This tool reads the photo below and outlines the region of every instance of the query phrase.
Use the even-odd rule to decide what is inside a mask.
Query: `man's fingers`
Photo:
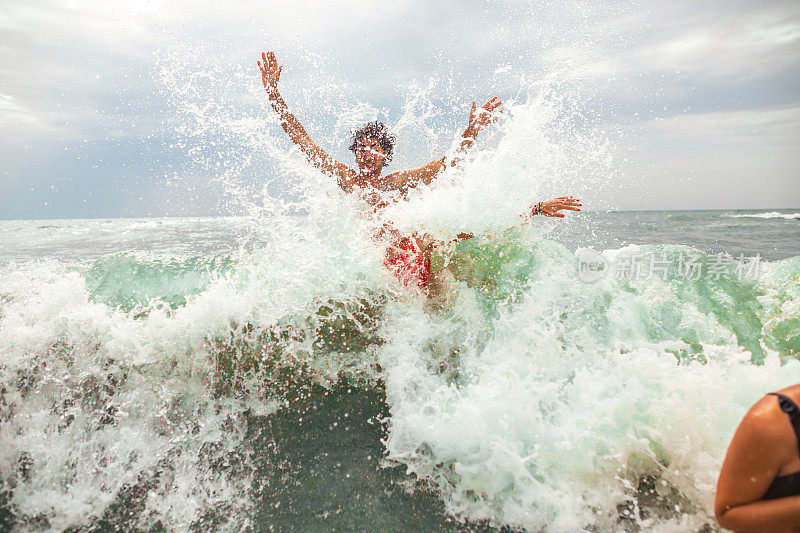
[[[579,204],[582,200],[570,197],[557,197],[550,201],[551,203],[560,204]]]

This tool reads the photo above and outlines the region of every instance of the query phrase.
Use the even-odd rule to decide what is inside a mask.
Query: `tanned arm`
[[[531,210],[530,215],[543,215],[549,217],[556,217],[563,218],[566,214],[558,212],[562,210],[575,211],[581,211],[580,207],[582,206],[579,199],[569,196],[567,197],[558,197],[549,201],[544,202],[540,202],[534,205]]]
[[[761,499],[782,467],[788,460],[789,455],[796,452],[796,445],[788,424],[786,415],[772,405],[777,403],[774,397],[768,396],[755,404],[743,419],[731,440],[719,477],[715,505],[715,514],[718,522],[723,528],[749,532],[779,532],[800,531],[800,495],[770,500]]]
[[[537,203],[531,208],[530,213],[523,214],[524,223],[529,216],[538,215],[563,218],[566,214],[558,212],[563,210],[574,211],[581,211],[581,205],[580,200],[571,196],[567,197],[559,197],[549,201]],[[454,240],[461,240],[475,237],[472,233],[459,233]]]
[[[334,159],[321,148],[313,142],[299,121],[289,110],[287,105],[278,91],[277,86],[282,68],[278,65],[274,52],[262,53],[262,61],[257,61],[262,74],[262,81],[272,107],[279,117],[281,126],[295,144],[299,147],[310,163],[323,172],[337,177],[339,184],[346,190],[351,189],[353,180],[356,174],[352,169]]]
[[[385,179],[402,190],[422,184],[430,184],[436,176],[448,166],[454,166],[462,159],[464,154],[473,144],[478,133],[497,118],[494,113],[502,102],[495,97],[478,109],[473,100],[467,127],[462,135],[462,139],[455,156],[448,161],[448,156],[436,160],[418,168],[400,171],[391,174]]]

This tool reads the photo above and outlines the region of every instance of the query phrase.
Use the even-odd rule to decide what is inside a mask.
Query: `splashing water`
[[[465,163],[386,210],[385,217],[403,232],[423,229],[441,241],[468,230],[477,238],[439,249],[435,262],[452,270],[454,279],[445,309],[432,310],[420,295],[406,290],[381,266],[382,250],[371,238],[373,227],[358,200],[342,194],[332,179],[309,168],[297,151],[288,151],[273,117],[231,92],[246,76],[191,71],[179,56],[163,56],[161,74],[165,89],[174,95],[182,146],[243,218],[174,221],[176,235],[203,234],[202,223],[232,235],[199,252],[178,249],[176,238],[115,254],[88,250],[62,262],[23,254],[7,259],[0,277],[0,504],[5,522],[33,529],[102,528],[267,528],[258,518],[268,504],[275,522],[281,503],[289,514],[303,505],[289,488],[313,495],[322,477],[303,478],[282,456],[294,441],[323,442],[339,421],[314,434],[300,429],[342,380],[356,388],[385,393],[384,468],[400,464],[421,489],[432,490],[452,518],[539,531],[699,528],[710,521],[715,478],[729,437],[748,406],[764,392],[798,381],[800,342],[800,257],[767,262],[759,280],[741,280],[731,275],[693,281],[680,276],[582,283],[577,277],[573,250],[547,237],[552,220],[521,226],[520,216],[533,201],[570,193],[583,197],[616,175],[612,144],[581,106],[580,83],[555,72],[536,81],[520,80],[516,98],[506,103],[507,116]],[[413,90],[396,125],[401,132],[423,131],[431,158],[448,148],[453,129],[444,127],[431,102],[457,100],[443,81]],[[361,103],[343,107],[334,129],[338,135],[385,112]],[[667,243],[603,251],[610,264],[632,251],[660,254],[674,265],[688,248]],[[271,422],[306,400],[313,404],[280,443]],[[322,524],[336,524],[338,507],[308,516]],[[300,110],[336,84],[297,99]],[[561,223],[580,226],[588,219],[576,217]],[[342,152],[346,138],[329,145]]]

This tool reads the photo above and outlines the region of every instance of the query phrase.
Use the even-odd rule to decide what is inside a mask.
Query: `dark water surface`
[[[251,418],[247,444],[255,451],[261,487],[256,497],[255,529],[268,531],[489,531],[487,527],[459,523],[445,514],[442,503],[435,493],[424,489],[415,491],[403,467],[382,467],[384,448],[381,439],[385,436],[384,425],[389,416],[382,390],[366,390],[342,382],[329,391],[315,384],[304,391],[294,390],[288,407],[269,417]]]

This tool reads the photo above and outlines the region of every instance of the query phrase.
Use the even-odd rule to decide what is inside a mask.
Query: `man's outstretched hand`
[[[268,94],[277,94],[277,85],[281,74],[282,66],[278,66],[276,58],[273,52],[269,52],[265,53],[262,53],[262,61],[257,61],[262,74],[262,82]]]
[[[464,133],[464,137],[468,137],[475,138],[479,132],[491,123],[497,120],[497,115],[495,112],[502,103],[500,99],[494,97],[480,108],[476,108],[476,102],[472,101],[472,107],[470,112],[468,126]],[[499,109],[498,113],[503,111]]]
[[[580,211],[581,204],[579,199],[570,196],[568,197],[559,197],[552,200],[534,205],[532,213],[535,214],[539,214],[550,217],[558,217],[562,218],[566,215],[558,212],[562,210]]]

